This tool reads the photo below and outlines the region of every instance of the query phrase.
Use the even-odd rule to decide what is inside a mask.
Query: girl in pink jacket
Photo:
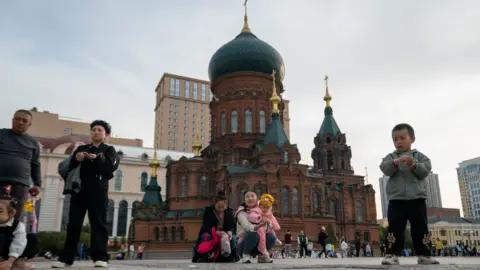
[[[259,203],[259,207],[254,208],[250,209],[248,216],[249,221],[254,224],[259,224],[262,220],[266,221],[265,226],[260,226],[257,231],[259,238],[258,249],[262,254],[268,258],[269,254],[266,248],[266,234],[268,233],[272,234],[276,236],[275,231],[279,231],[280,226],[277,220],[274,216],[271,210],[274,202],[274,199],[272,195],[266,193],[261,196]]]

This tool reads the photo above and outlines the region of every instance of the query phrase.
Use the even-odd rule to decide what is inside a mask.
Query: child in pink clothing
[[[254,224],[259,224],[261,221],[266,219],[268,221],[265,225],[258,228],[257,231],[259,238],[258,249],[264,256],[268,257],[269,254],[266,248],[266,234],[268,233],[272,234],[276,236],[275,231],[281,229],[277,220],[273,215],[271,211],[274,201],[273,195],[267,194],[263,194],[260,199],[259,208],[254,208],[250,209],[248,216],[249,221]]]

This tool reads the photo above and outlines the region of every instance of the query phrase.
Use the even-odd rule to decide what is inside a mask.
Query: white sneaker
[[[418,258],[417,263],[421,265],[426,265],[439,264],[439,263],[435,258],[428,256],[418,256]]]
[[[68,268],[72,266],[72,265],[67,264],[59,261],[55,262],[54,262],[52,266],[52,268]]]
[[[244,254],[243,255],[241,261],[241,263],[251,263],[252,257],[248,255]]]
[[[101,267],[105,268],[108,267],[108,262],[102,261],[96,261],[94,264],[95,267]]]
[[[277,237],[276,244],[277,245],[282,245],[283,244]]]
[[[397,256],[395,255],[387,254],[383,260],[382,261],[382,265],[398,265],[400,264]]]

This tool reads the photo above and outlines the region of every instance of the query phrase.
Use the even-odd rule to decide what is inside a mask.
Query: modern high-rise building
[[[379,188],[381,200],[382,214],[383,219],[387,218],[388,208],[388,201],[386,193],[386,185],[389,178],[388,176],[383,176],[379,178]]]
[[[457,169],[457,174],[459,185],[463,211],[464,217],[469,218],[473,218],[477,219],[480,218],[480,157],[479,157],[464,161],[460,163]]]
[[[427,198],[426,202],[428,208],[442,208],[442,203],[439,183],[438,174],[433,173],[431,172],[424,181],[427,181]],[[387,176],[383,176],[379,178],[379,184],[381,200],[382,210],[382,217],[387,219],[388,205],[388,201],[386,192],[386,188],[389,177]]]
[[[76,118],[67,117],[61,116],[56,113],[52,113],[48,111],[40,111],[35,107],[30,110],[32,117],[32,124],[28,131],[31,136],[43,138],[58,138],[64,136],[89,136],[90,132],[90,122],[86,122]],[[133,139],[116,137],[114,134],[108,139],[108,143],[113,144],[138,147],[143,147],[143,139]]]
[[[195,143],[197,134],[201,143],[204,147],[209,144],[211,137],[211,123],[209,103],[214,97],[211,91],[209,81],[178,75],[164,73],[156,89],[155,122],[154,147],[160,149],[165,149],[186,152],[191,152],[193,143]],[[285,132],[289,138],[289,126],[288,101],[284,100],[285,105],[284,114],[283,113]],[[241,121],[242,115],[240,113],[237,121]]]
[[[432,208],[430,207],[437,208],[442,208],[442,204],[440,188],[438,174],[437,174],[430,172],[425,181],[427,181],[427,190],[428,194],[426,204],[427,202],[427,207]]]

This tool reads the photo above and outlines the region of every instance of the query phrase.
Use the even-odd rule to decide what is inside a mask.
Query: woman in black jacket
[[[227,201],[228,199],[224,191],[219,191],[215,197],[213,205],[205,207],[202,224],[197,241],[194,247],[192,262],[196,262],[202,259],[196,251],[197,248],[204,240],[206,236],[209,241],[211,238],[212,228],[215,228],[217,235],[221,236],[222,231],[229,236],[230,240],[231,251],[230,256],[226,257],[219,256],[216,262],[234,262],[238,261],[238,256],[236,250],[236,239],[233,234],[236,224],[232,207],[228,207]]]

